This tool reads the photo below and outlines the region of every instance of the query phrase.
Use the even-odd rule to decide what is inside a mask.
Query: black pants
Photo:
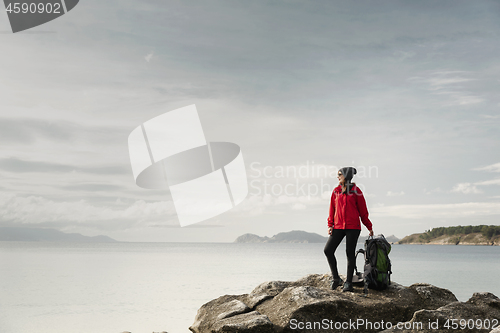
[[[337,248],[342,241],[345,235],[346,239],[346,251],[348,263],[347,268],[347,282],[352,282],[355,264],[355,254],[357,241],[359,237],[361,230],[353,229],[333,229],[332,233],[329,237],[325,246],[324,252],[326,256],[334,279],[339,279],[339,276],[337,266],[337,262],[335,256],[335,252]]]

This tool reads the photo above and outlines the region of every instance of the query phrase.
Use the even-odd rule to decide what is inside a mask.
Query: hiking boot
[[[330,286],[332,290],[335,290],[336,288],[344,283],[344,282],[340,277],[337,279],[333,279]]]
[[[343,290],[341,291],[345,292],[349,292],[347,291],[351,292],[354,291],[353,286],[351,282],[345,282],[343,286]]]

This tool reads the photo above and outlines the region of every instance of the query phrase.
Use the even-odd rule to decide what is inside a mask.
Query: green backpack
[[[388,256],[391,250],[391,246],[382,234],[376,237],[369,237],[365,242],[365,249],[357,250],[356,257],[358,253],[363,253],[365,261],[363,278],[365,287],[365,293],[367,293],[367,288],[378,290],[385,290],[390,284],[390,275],[392,274],[391,267],[391,262]],[[356,270],[356,274],[360,275]]]

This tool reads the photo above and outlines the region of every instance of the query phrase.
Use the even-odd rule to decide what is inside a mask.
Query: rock
[[[189,328],[193,333],[244,332],[297,332],[310,330],[305,325],[316,325],[313,332],[381,332],[415,332],[411,330],[396,330],[390,327],[400,322],[408,325],[420,321],[428,326],[429,321],[441,321],[450,318],[500,318],[500,302],[496,296],[488,293],[476,294],[467,302],[461,304],[449,290],[422,283],[414,284],[408,287],[393,282],[387,290],[381,291],[369,290],[369,294],[365,297],[362,286],[355,286],[354,292],[343,293],[339,289],[330,291],[331,274],[310,274],[294,282],[278,281],[265,282],[256,287],[250,294],[222,296],[205,304],[199,309],[194,324]],[[354,331],[352,324],[357,324],[365,326],[358,326]],[[441,332],[436,329],[431,332]],[[373,325],[368,327],[368,322]]]
[[[408,329],[399,329],[395,328],[382,331],[386,333],[400,332],[404,333],[423,332],[443,333],[453,331],[453,326],[456,322],[455,330],[462,332],[490,332],[493,325],[492,320],[500,321],[500,299],[491,293],[474,293],[472,297],[466,302],[453,302],[434,310],[423,309],[415,312],[411,320],[407,324]],[[488,328],[484,330],[485,322],[488,318]],[[414,323],[418,323],[422,323],[422,328],[418,328],[418,324],[415,327]],[[436,324],[432,327],[430,323]]]
[[[256,311],[252,311],[252,312],[236,315],[235,316],[218,321],[211,327],[211,332],[232,332],[265,333],[269,332],[270,333],[275,332],[273,323],[269,319],[267,316],[263,315]]]
[[[414,312],[425,307],[433,309],[457,300],[453,294],[446,290],[429,285],[415,285],[405,288],[396,283],[386,291],[370,291],[368,297],[363,297],[362,288],[356,288],[355,293],[343,293],[339,291],[331,291],[327,286],[321,287],[319,283],[313,283],[317,286],[293,286],[286,288],[278,295],[257,306],[258,311],[267,315],[272,322],[277,326],[277,331],[289,329],[291,319],[295,319],[299,322],[316,322],[326,319],[336,322],[348,322],[352,320],[363,319],[373,321],[386,321],[394,322],[405,321],[412,316]],[[369,332],[378,330],[365,329],[361,331]],[[302,281],[314,280],[310,277]],[[340,333],[348,330],[335,330]],[[317,276],[319,281],[323,280],[321,276]]]
[[[275,296],[288,286],[289,286],[291,282],[277,281],[272,281],[268,282],[265,282],[256,287],[246,298],[246,304],[251,308],[253,308],[265,300],[266,300]]]
[[[199,309],[195,318],[195,321],[189,329],[194,332],[208,332],[213,325],[217,322],[236,315],[251,311],[251,309],[241,300],[246,299],[247,295],[238,296],[232,295],[226,295],[220,297],[205,304]]]
[[[268,281],[270,282],[265,282],[257,286],[250,294],[251,295],[268,295],[273,297],[280,293],[282,291],[291,284],[291,282],[279,281]]]
[[[232,316],[250,311],[250,309],[246,304],[241,301],[235,299],[231,301],[224,304],[219,308],[225,310],[225,312],[223,312],[217,316],[217,320],[219,320],[227,318]]]

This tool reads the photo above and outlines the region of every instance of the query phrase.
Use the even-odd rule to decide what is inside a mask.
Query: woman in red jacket
[[[355,183],[351,183],[352,178],[357,172],[355,168],[351,167],[344,167],[339,170],[338,175],[339,185],[333,191],[331,199],[328,221],[328,234],[330,235],[324,249],[332,274],[332,279],[331,288],[334,289],[343,284],[343,291],[353,291],[352,281],[355,264],[355,249],[361,230],[360,219],[369,231],[370,236],[373,236],[372,224],[369,219],[365,200],[361,190],[357,187]],[[346,250],[348,262],[347,269],[347,275],[345,283],[339,276],[337,268],[337,262],[335,256],[335,251],[345,236],[346,238]]]

